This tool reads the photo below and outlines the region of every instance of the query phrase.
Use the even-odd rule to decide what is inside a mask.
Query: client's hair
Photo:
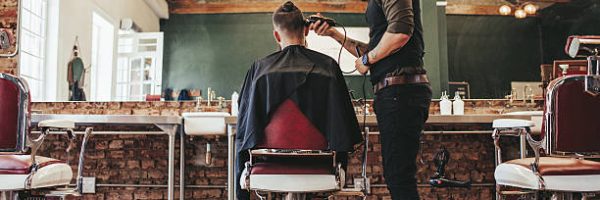
[[[300,37],[304,35],[303,34],[305,24],[303,15],[301,10],[297,7],[291,1],[287,1],[287,2],[280,6],[273,14],[273,23],[276,28],[284,32],[290,36],[296,36]]]

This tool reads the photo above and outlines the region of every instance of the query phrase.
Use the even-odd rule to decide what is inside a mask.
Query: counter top
[[[41,121],[46,120],[71,120],[78,124],[128,124],[133,125],[140,124],[138,125],[149,124],[182,124],[182,118],[178,116],[158,116],[136,115],[90,115],[68,114],[32,114],[31,119],[31,124],[36,124]]]
[[[514,119],[520,119],[531,120],[531,116],[527,115],[511,115],[489,114],[479,114],[475,115],[430,115],[427,121],[428,124],[466,124],[491,123],[497,119],[503,119],[507,118]],[[366,125],[377,125],[376,115],[368,115],[366,118]],[[226,124],[232,125],[237,124],[237,117],[231,116],[226,118]],[[362,124],[364,116],[362,115],[358,115],[357,118],[360,124]]]

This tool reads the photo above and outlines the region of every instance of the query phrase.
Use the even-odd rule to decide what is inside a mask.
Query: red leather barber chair
[[[41,130],[41,134],[34,139],[31,137],[29,128],[30,120],[30,98],[28,88],[26,84],[22,79],[6,74],[0,73],[0,167],[0,200],[28,199],[33,197],[29,195],[32,190],[48,190],[60,187],[64,188],[71,183],[73,176],[73,172],[70,166],[64,162],[59,160],[40,156],[37,156],[37,151],[48,133],[52,130],[59,130],[66,131],[68,137],[71,142],[69,148],[73,147],[73,143],[75,136],[73,134],[74,123],[69,121],[55,120],[51,120],[39,122],[38,126]],[[69,195],[75,195],[79,194],[81,187],[81,181],[77,180],[77,189],[63,189],[60,191],[54,191],[47,195],[59,198],[59,199]],[[81,172],[85,145],[87,139],[91,133],[91,129],[87,129],[82,144],[82,148],[80,158],[79,173]]]
[[[571,199],[576,192],[585,199],[600,193],[600,162],[591,161],[600,157],[600,86],[600,76],[596,70],[589,70],[589,75],[570,75],[559,78],[550,83],[547,90],[541,139],[537,141],[532,138],[529,132],[532,123],[524,120],[496,120],[493,125],[495,129],[493,136],[496,147],[496,160],[497,166],[495,172],[497,199],[501,199],[504,195],[513,194],[524,195],[528,193],[540,200],[549,195],[553,199]],[[536,157],[517,159],[502,163],[499,141],[500,136],[515,134],[515,129],[517,135],[525,134],[528,142]],[[589,57],[589,69],[598,69],[600,66],[597,55]],[[518,191],[504,191],[505,186],[522,189]]]
[[[286,198],[299,199],[306,198],[305,193],[331,193],[342,190],[345,180],[345,173],[340,164],[336,162],[336,152],[329,151],[327,140],[316,127],[315,128],[292,100],[286,100],[272,115],[270,123],[266,127],[263,142],[257,148],[250,151],[250,161],[246,163],[246,167],[240,182],[242,188],[255,192],[262,200],[265,192],[270,197],[272,193],[284,193]]]

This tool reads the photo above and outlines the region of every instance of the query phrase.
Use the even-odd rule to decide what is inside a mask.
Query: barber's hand
[[[369,71],[369,66],[363,65],[362,58],[363,57],[359,57],[359,58],[355,60],[355,67],[359,73],[364,75],[365,74]]]
[[[319,21],[316,22],[311,24],[310,23],[309,30],[313,30],[317,35],[322,36],[332,36],[337,32],[339,32],[334,28],[332,28],[329,24],[319,20]],[[324,16],[319,13],[318,12],[315,16],[323,18]]]

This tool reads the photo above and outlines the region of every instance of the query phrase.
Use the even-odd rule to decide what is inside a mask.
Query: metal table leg
[[[520,152],[520,158],[523,159],[527,157],[527,134],[527,130],[524,129],[519,131]]]
[[[235,158],[235,134],[233,131],[233,125],[229,124],[227,125],[228,147],[228,181],[227,188],[228,200],[236,200],[235,195],[236,197],[235,190]]]
[[[185,199],[185,135],[182,126],[180,128],[180,185],[179,189],[180,197],[181,200]]]
[[[157,124],[155,125],[167,134],[169,138],[168,151],[168,190],[167,199],[171,200],[174,199],[174,170],[175,148],[175,138],[178,127],[178,125],[168,124]]]

